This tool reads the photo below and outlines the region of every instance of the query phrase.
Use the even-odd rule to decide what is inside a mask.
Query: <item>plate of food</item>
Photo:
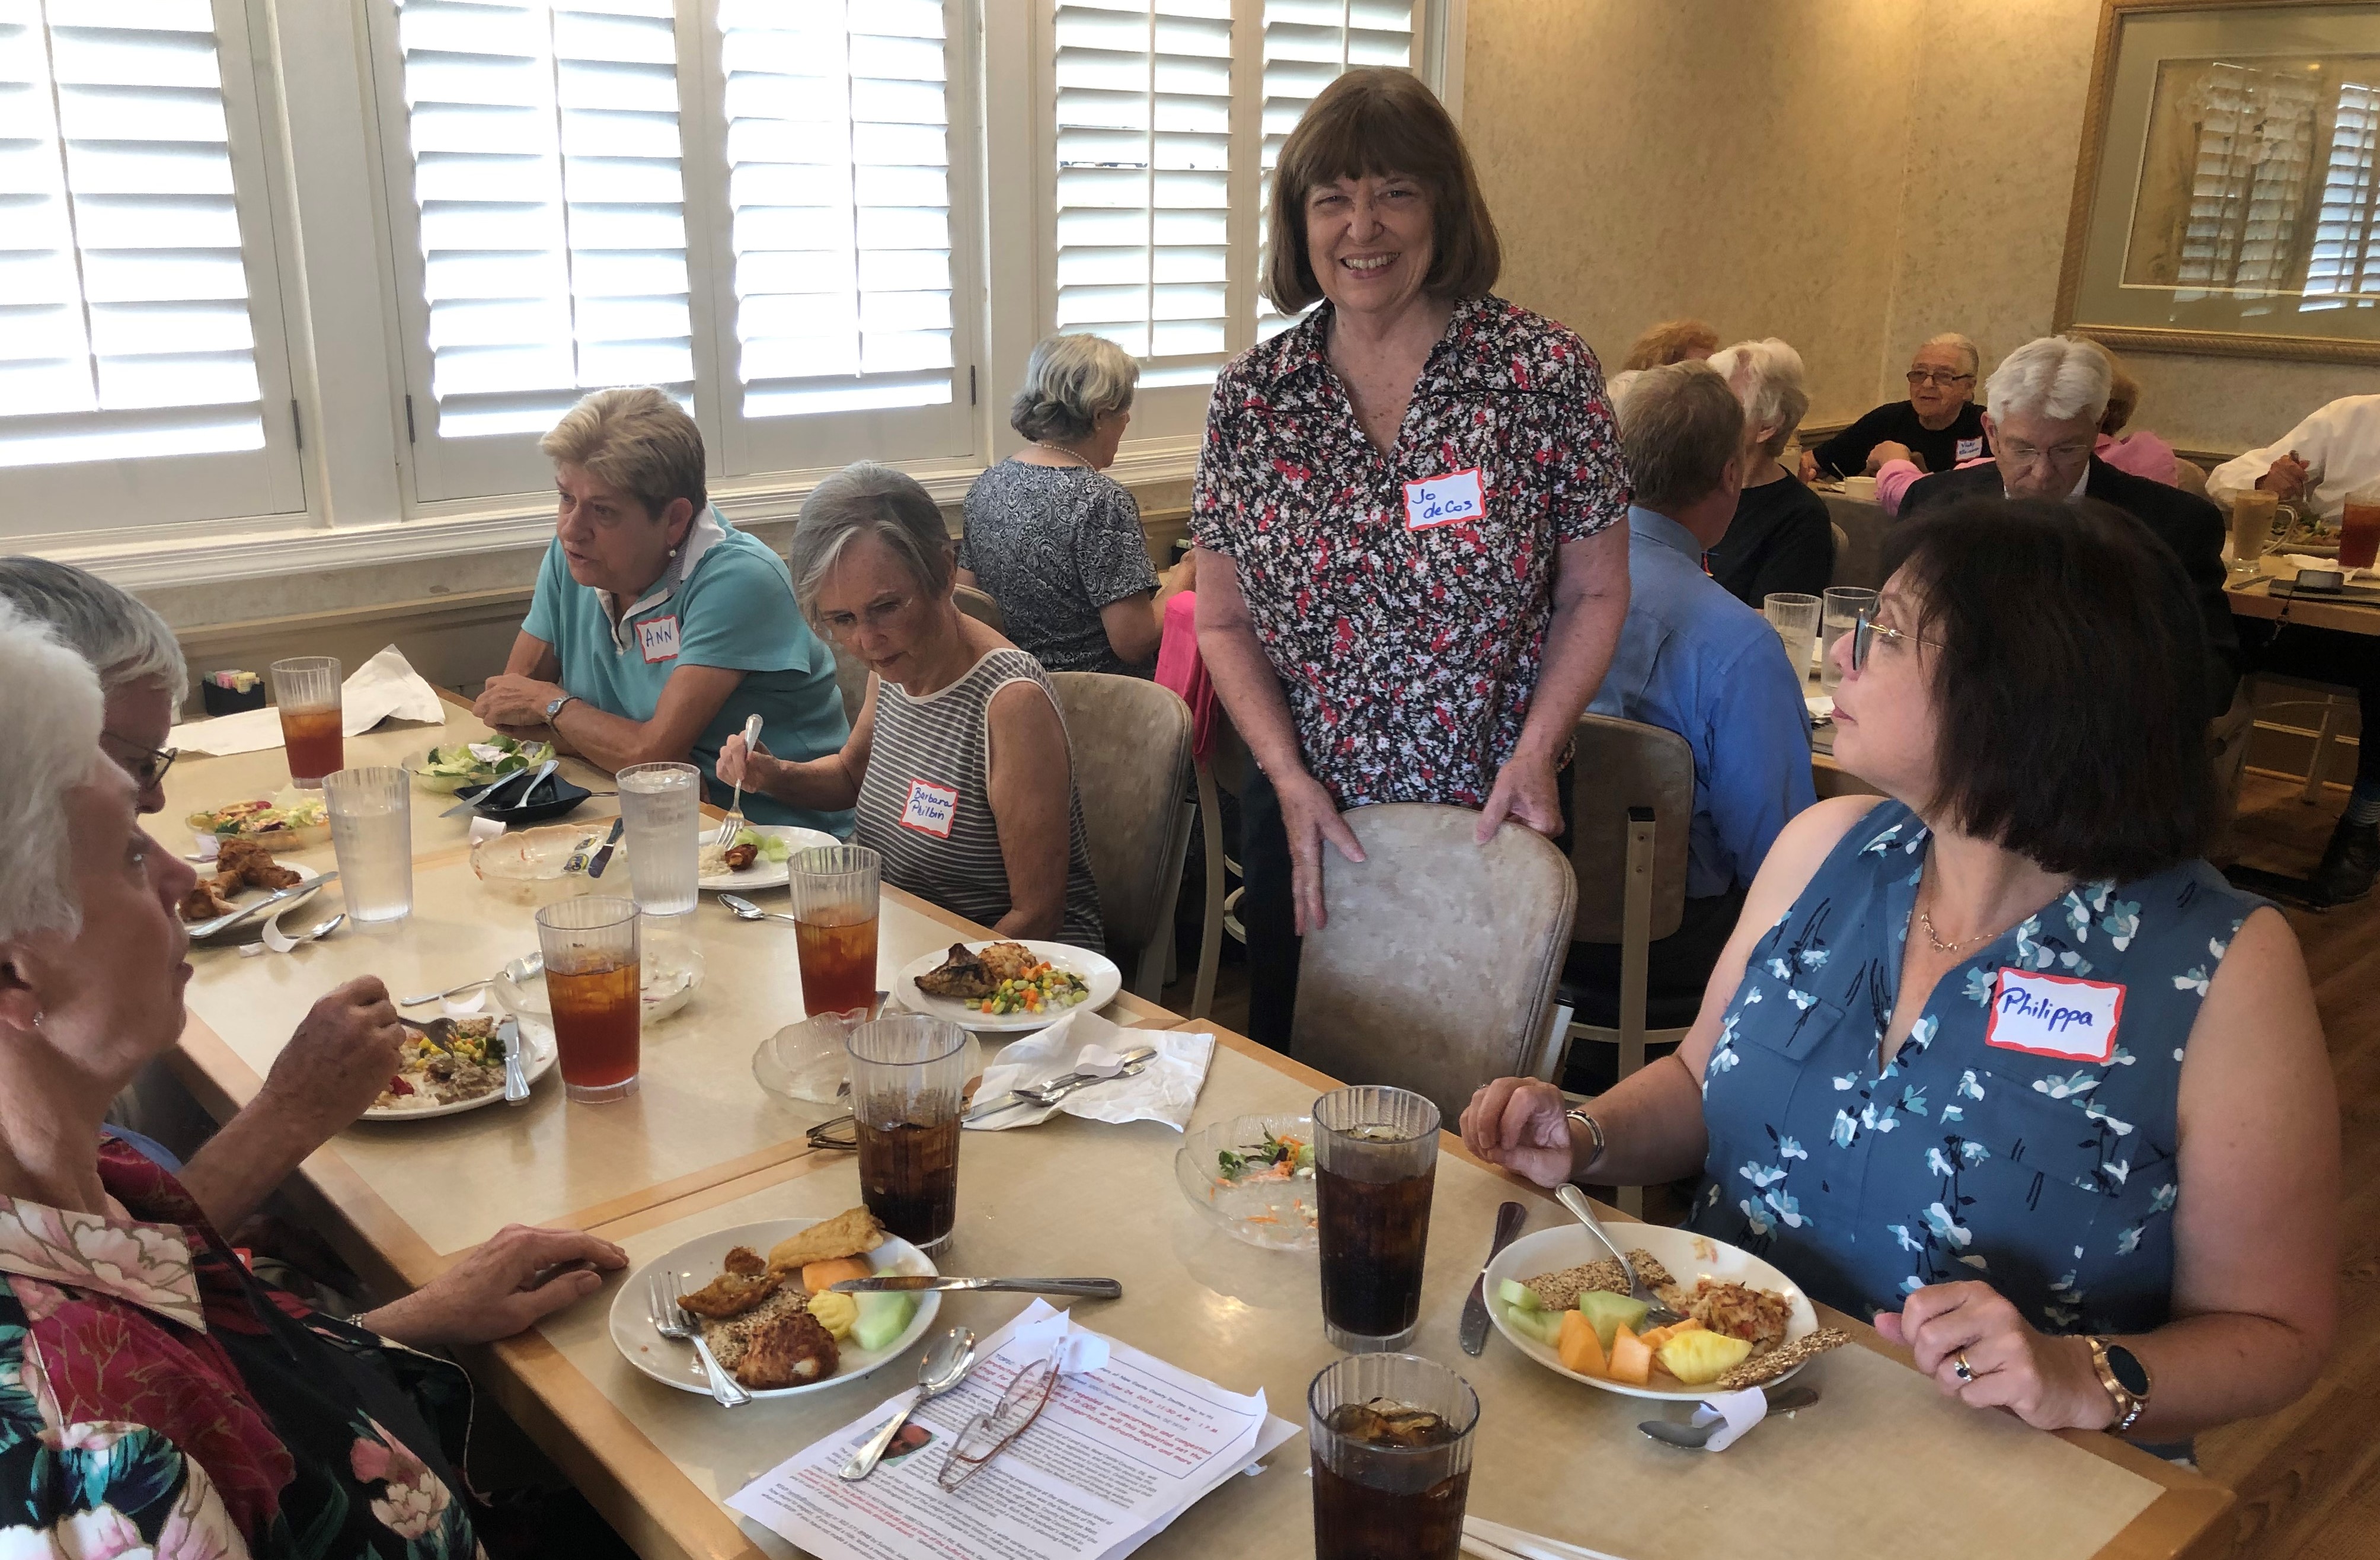
[[[432,747],[425,755],[406,758],[402,765],[420,789],[449,795],[465,786],[480,786],[546,761],[555,753],[551,742],[523,741],[499,733],[483,741]]]
[[[924,955],[905,967],[896,977],[895,997],[905,1007],[983,1032],[1019,1033],[1040,1030],[1077,1006],[1096,1010],[1115,998],[1122,987],[1120,969],[1103,955],[1062,943],[1027,940],[956,943],[941,953]]]
[[[931,1326],[940,1309],[940,1294],[836,1295],[828,1286],[844,1280],[879,1274],[937,1275],[933,1261],[909,1243],[889,1234],[863,1206],[826,1219],[793,1218],[737,1225],[689,1240],[634,1272],[616,1295],[608,1318],[613,1342],[632,1366],[666,1387],[707,1395],[707,1384],[691,1344],[663,1338],[650,1325],[649,1276],[660,1273],[699,1323],[718,1362],[758,1399],[790,1396],[863,1377],[909,1348]]]
[[[328,843],[330,836],[326,805],[320,791],[300,791],[292,786],[272,798],[232,802],[187,815],[186,824],[195,832],[214,835],[218,840],[247,839],[278,849],[305,848]]]
[[[304,865],[280,865],[268,846],[255,840],[235,837],[222,840],[212,875],[202,875],[176,908],[184,923],[196,929],[257,905],[264,898],[285,888],[298,887],[322,875]],[[276,908],[283,911],[305,903],[319,890],[309,890],[283,898]],[[243,927],[261,926],[264,917],[237,923]]]
[[[841,841],[820,831],[788,825],[748,825],[740,831],[732,844],[724,847],[715,845],[707,823],[698,859],[698,887],[704,890],[747,893],[787,884],[790,873],[790,858],[796,850],[841,845]]]
[[[1584,1226],[1569,1223],[1516,1239],[1489,1263],[1483,1279],[1492,1318],[1504,1338],[1548,1370],[1612,1392],[1641,1397],[1694,1401],[1722,1392],[1782,1381],[1816,1355],[1850,1340],[1839,1330],[1820,1327],[1809,1299],[1778,1268],[1739,1249],[1680,1228],[1616,1222],[1608,1225],[1646,1284],[1686,1319],[1667,1328],[1642,1331],[1645,1307],[1629,1298],[1620,1266]]]
[[[1232,1237],[1266,1249],[1314,1250],[1318,1245],[1313,1123],[1309,1115],[1246,1115],[1211,1124],[1187,1136],[1175,1156],[1177,1180],[1191,1205]]]
[[[399,1069],[361,1119],[378,1121],[414,1120],[443,1116],[480,1108],[502,1100],[504,1094],[502,1022],[496,1016],[482,1015],[455,1019],[442,1042],[408,1026],[400,1048]],[[532,1088],[556,1063],[557,1050],[551,1031],[533,1025],[521,1026],[523,1070]]]

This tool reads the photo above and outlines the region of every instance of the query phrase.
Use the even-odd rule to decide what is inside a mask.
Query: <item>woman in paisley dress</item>
[[[2198,696],[2166,671],[2204,653],[2191,592],[2176,559],[2139,523],[2107,507],[1985,500],[1900,528],[1876,618],[1839,642],[1836,757],[1885,796],[1825,800],[1789,824],[1766,860],[1686,1042],[1576,1114],[1549,1085],[1508,1078],[1480,1090],[1462,1120],[1474,1150],[1541,1184],[1663,1182],[1702,1169],[1690,1227],[1766,1255],[1817,1299],[1873,1320],[1949,1394],[2041,1428],[2113,1429],[2167,1450],[2204,1428],[2281,1408],[2313,1383],[2335,1329],[2339,1197],[2337,1101],[2309,981],[2295,937],[2278,911],[2233,889],[2199,856],[2218,814]]]
[[[154,1555],[160,1559],[462,1560],[481,1551],[473,1502],[459,1474],[470,1389],[457,1366],[420,1350],[504,1336],[595,1291],[624,1254],[583,1232],[506,1228],[425,1287],[347,1323],[255,1280],[188,1191],[161,1165],[99,1133],[103,1114],[120,1087],[180,1037],[188,935],[175,909],[195,873],[139,829],[136,782],[99,747],[103,700],[92,668],[5,602],[0,607],[0,1554]]]

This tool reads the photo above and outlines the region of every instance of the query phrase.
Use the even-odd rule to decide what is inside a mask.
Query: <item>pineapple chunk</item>
[[[1674,1333],[1661,1347],[1658,1354],[1662,1367],[1683,1384],[1698,1386],[1713,1382],[1746,1359],[1752,1350],[1752,1341],[1706,1330]]]

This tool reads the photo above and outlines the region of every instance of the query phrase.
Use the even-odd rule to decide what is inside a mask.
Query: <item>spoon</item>
[[[799,924],[798,918],[789,914],[764,910],[747,899],[731,893],[722,893],[718,896],[720,902],[738,919],[747,921],[775,920]]]
[[[293,947],[320,940],[329,935],[344,923],[347,913],[343,911],[334,914],[319,925],[303,933],[298,935],[293,941]]]
[[[1657,1420],[1641,1420],[1637,1428],[1648,1437],[1682,1449],[1702,1449],[1727,1422],[1721,1418],[1698,1425],[1682,1421]],[[1767,1415],[1789,1413],[1815,1405],[1820,1398],[1816,1389],[1795,1385],[1764,1390]]]
[[[955,1326],[936,1341],[920,1362],[917,1387],[898,1405],[892,1416],[839,1470],[839,1477],[847,1481],[861,1481],[872,1471],[913,1411],[927,1400],[957,1386],[976,1363],[978,1338],[971,1329]]]
[[[1573,1185],[1566,1184],[1556,1191],[1557,1200],[1594,1234],[1617,1261],[1630,1286],[1630,1298],[1649,1307],[1645,1320],[1658,1328],[1683,1320],[1644,1283],[1628,1259],[1604,1229],[1589,1200]]]

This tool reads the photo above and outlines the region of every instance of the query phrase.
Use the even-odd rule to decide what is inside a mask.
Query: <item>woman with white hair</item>
[[[957,554],[959,583],[989,591],[1002,610],[1006,633],[1047,669],[1150,676],[1160,637],[1166,602],[1182,588],[1183,570],[1160,591],[1132,494],[1102,472],[1113,460],[1130,419],[1138,364],[1120,345],[1093,335],[1057,335],[1037,345],[1011,411],[1011,427],[1030,442],[1026,449],[984,471],[965,495],[965,528]]]
[[[1962,335],[1943,332],[1920,345],[1907,372],[1908,399],[1876,407],[1840,433],[1803,455],[1801,474],[1804,480],[1875,473],[1886,458],[1912,458],[1931,473],[1948,472],[1963,461],[1990,453],[1989,436],[1973,398],[1981,360],[1975,345]]]
[[[1710,575],[1734,596],[1757,610],[1770,592],[1821,594],[1830,581],[1834,564],[1833,525],[1824,502],[1780,461],[1808,407],[1802,356],[1781,338],[1741,342],[1711,356],[1708,363],[1727,380],[1744,408],[1747,443],[1743,483],[1730,527],[1707,555]]]
[[[458,1474],[469,1388],[459,1368],[419,1350],[502,1338],[594,1292],[626,1259],[613,1244],[578,1232],[507,1227],[427,1286],[348,1322],[321,1314],[253,1278],[180,1181],[98,1130],[106,1104],[140,1066],[175,1045],[183,1028],[188,935],[175,909],[196,875],[139,828],[135,783],[100,747],[104,704],[97,675],[9,603],[0,605],[0,833],[11,845],[0,857],[0,1380],[7,1383],[7,1433],[0,1438],[0,1496],[18,1554],[320,1554],[462,1560],[480,1552],[470,1495]]]
[[[806,762],[780,761],[732,736],[720,754],[720,776],[799,809],[856,809],[856,842],[880,854],[882,880],[1014,939],[1043,938],[1104,950],[1102,923],[1062,708],[1043,667],[998,631],[956,608],[952,549],[938,506],[914,479],[888,466],[858,462],[824,480],[804,504],[788,547],[796,599],[810,622],[873,673],[851,737],[839,751]]]

